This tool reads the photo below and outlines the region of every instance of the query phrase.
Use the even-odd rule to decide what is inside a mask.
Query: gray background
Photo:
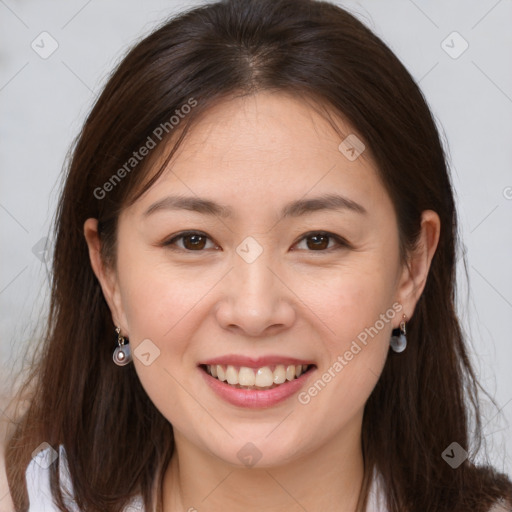
[[[492,408],[488,399],[483,399],[485,433],[495,467],[512,475],[512,374],[510,364],[512,360],[512,228],[512,129],[511,0],[491,0],[438,2],[415,0],[369,1],[340,1],[388,43],[419,83],[436,118],[448,151],[457,197],[462,236],[467,254],[469,283],[460,271],[460,315],[470,340],[472,358],[481,382],[498,404],[498,409]],[[67,152],[106,77],[130,45],[148,33],[168,15],[201,2],[93,0],[85,1],[0,0],[0,242],[0,366],[2,405],[7,397],[12,368],[21,368],[27,343],[37,343],[37,324],[44,317],[48,296],[47,264],[52,252],[43,250],[59,191],[62,168]],[[10,510],[6,487],[0,477],[0,512]],[[56,51],[45,59],[40,56],[51,49],[51,44],[58,44]]]

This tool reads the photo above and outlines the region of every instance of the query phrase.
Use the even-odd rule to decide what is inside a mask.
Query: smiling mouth
[[[278,387],[286,383],[297,379],[315,368],[314,364],[302,365],[288,365],[278,364],[253,369],[248,367],[229,365],[200,365],[200,368],[212,377],[234,388],[250,390],[266,390]]]

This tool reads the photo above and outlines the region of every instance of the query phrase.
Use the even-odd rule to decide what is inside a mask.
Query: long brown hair
[[[371,151],[397,214],[401,246],[411,250],[419,232],[421,212],[429,208],[437,212],[441,220],[440,240],[423,293],[408,326],[408,348],[402,355],[390,353],[382,374],[365,407],[362,435],[365,472],[360,505],[364,506],[373,468],[382,474],[389,511],[486,511],[497,498],[512,501],[512,482],[488,466],[477,467],[470,458],[455,470],[440,455],[454,441],[474,455],[482,440],[477,384],[455,311],[457,219],[445,154],[430,110],[416,83],[392,51],[354,16],[330,3],[304,0],[230,0],[196,8],[173,18],[135,46],[115,70],[92,110],[74,147],[56,216],[50,311],[41,352],[23,389],[31,398],[8,442],[6,456],[9,485],[17,511],[28,510],[24,473],[32,451],[42,442],[65,447],[77,505],[87,511],[118,512],[133,495],[141,493],[148,511],[155,506],[152,488],[160,469],[169,462],[174,446],[172,426],[155,407],[140,384],[132,364],[121,369],[111,362],[115,342],[111,314],[90,264],[83,228],[86,218],[98,218],[104,262],[116,265],[116,222],[122,209],[137,199],[160,176],[164,166],[148,181],[154,157],[137,163],[118,180],[112,178],[160,126],[167,126],[160,149],[174,142],[167,161],[201,113],[226,98],[266,90],[279,90],[322,102],[349,121]],[[197,103],[174,130],[168,120],[193,99]],[[51,489],[62,511],[66,510],[58,489],[57,463],[51,466]]]

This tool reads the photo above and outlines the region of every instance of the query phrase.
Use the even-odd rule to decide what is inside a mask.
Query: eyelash
[[[317,251],[313,250],[307,250],[307,252],[328,252],[335,250],[351,248],[351,245],[346,240],[339,236],[329,232],[323,231],[312,231],[303,235],[294,245],[316,235],[327,237],[334,240],[338,245],[338,247],[331,247],[326,249],[322,249]],[[204,252],[206,249],[197,250],[197,251],[175,246],[174,245],[176,241],[189,236],[197,235],[206,238],[211,241],[210,237],[204,233],[199,231],[186,231],[178,234],[166,241],[162,243],[162,246],[166,247],[172,250],[177,250],[190,253],[195,252]]]

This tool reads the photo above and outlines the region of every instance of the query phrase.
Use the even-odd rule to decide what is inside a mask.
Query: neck
[[[198,448],[179,433],[175,431],[175,451],[165,472],[162,487],[162,512],[200,511],[217,512],[228,510],[243,510],[249,512],[292,510],[314,512],[336,512],[340,511],[355,512],[364,475],[364,465],[361,446],[361,418],[352,423],[328,442],[310,453],[295,457],[285,464],[263,468],[254,467],[250,468],[234,466]]]

